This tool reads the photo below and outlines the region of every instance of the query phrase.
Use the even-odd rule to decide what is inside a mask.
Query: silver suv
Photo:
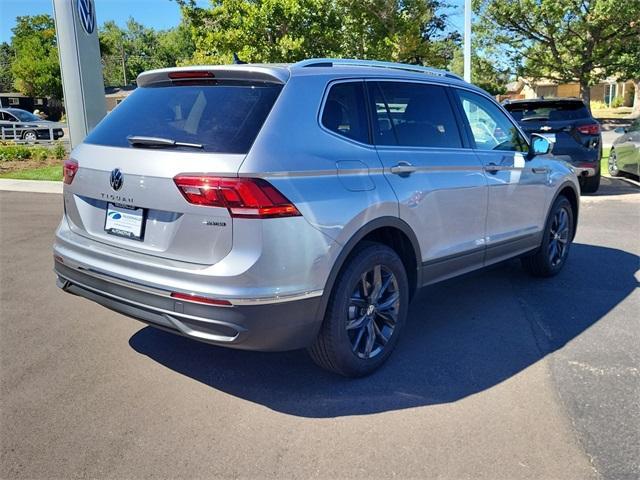
[[[389,357],[404,327],[410,300],[420,287],[514,257],[521,257],[524,267],[536,276],[553,276],[563,267],[575,232],[579,202],[577,177],[569,165],[545,155],[551,146],[544,137],[533,135],[531,145],[516,123],[488,94],[447,72],[409,65],[351,60],[319,59],[288,65],[243,65],[188,67],[149,71],[138,76],[138,89],[104,119],[74,151],[64,167],[64,213],[54,244],[55,270],[60,288],[160,328],[212,344],[251,350],[278,351],[306,347],[318,365],[346,376],[366,375],[380,366]]]

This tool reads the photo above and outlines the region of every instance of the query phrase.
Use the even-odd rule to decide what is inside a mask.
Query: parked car
[[[137,79],[138,89],[106,117],[71,154],[64,166],[64,212],[53,247],[58,287],[163,329],[212,344],[251,350],[279,351],[306,347],[319,366],[346,376],[362,376],[377,369],[391,354],[404,327],[410,300],[418,288],[514,257],[521,257],[525,269],[537,276],[557,275],[566,261],[578,220],[579,184],[570,166],[549,156],[549,140],[534,133],[530,140],[492,96],[449,73],[417,66],[368,61],[321,59],[286,65],[247,65],[184,67],[143,72]]]
[[[527,134],[537,133],[546,136],[553,144],[552,152],[554,156],[567,162],[574,166],[578,173],[582,192],[587,193],[594,193],[599,189],[601,175],[600,164],[602,153],[602,141],[600,124],[591,114],[589,110],[580,99],[570,98],[555,98],[551,99],[539,98],[540,99],[508,101],[504,106],[518,122]]]
[[[38,140],[51,140],[51,134],[50,129],[53,128],[53,139],[56,140],[64,136],[63,130],[57,126],[55,122],[45,120],[25,110],[14,108],[0,108],[0,128],[4,128],[4,139],[21,139],[30,142],[34,142]]]
[[[608,168],[610,175],[615,177],[625,174],[629,174],[636,177],[640,176],[640,119],[635,119],[629,128],[625,128],[619,127],[614,131],[621,134],[613,143],[609,156],[608,163]]]

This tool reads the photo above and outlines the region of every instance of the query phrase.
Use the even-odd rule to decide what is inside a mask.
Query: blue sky
[[[177,25],[180,19],[179,8],[175,2],[168,0],[95,0],[98,24],[102,24],[108,20],[114,20],[120,25],[124,25],[130,16],[143,24],[157,29],[168,28]],[[9,41],[11,37],[11,29],[14,25],[16,16],[41,14],[45,13],[52,14],[52,0],[0,0],[0,42]],[[464,0],[453,0],[449,3],[454,5],[455,9],[450,11],[451,15],[449,27],[459,29],[462,23],[462,5]],[[199,4],[205,6],[209,4],[209,0],[198,0]]]

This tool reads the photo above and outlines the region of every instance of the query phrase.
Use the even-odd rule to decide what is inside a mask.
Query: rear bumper
[[[317,314],[321,299],[320,295],[308,296],[300,295],[295,298],[273,299],[268,303],[251,304],[250,298],[245,303],[229,306],[215,306],[173,299],[170,292],[135,284],[92,271],[85,271],[63,263],[57,258],[54,264],[58,287],[65,291],[86,298],[115,311],[157,327],[203,342],[246,350],[275,351],[290,350],[309,346],[315,338],[320,325]]]

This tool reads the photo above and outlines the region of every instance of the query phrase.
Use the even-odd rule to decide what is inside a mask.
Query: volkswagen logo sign
[[[120,169],[116,168],[111,172],[110,177],[110,184],[114,191],[116,191],[120,190],[123,184],[124,179],[123,174]]]
[[[90,35],[94,32],[96,24],[95,8],[94,7],[93,0],[77,0],[77,9],[80,21],[86,33]]]

